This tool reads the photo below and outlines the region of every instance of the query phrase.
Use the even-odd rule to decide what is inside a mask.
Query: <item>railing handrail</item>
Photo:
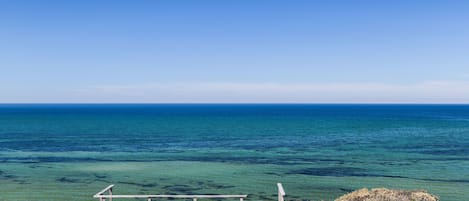
[[[248,196],[246,195],[99,195],[98,198],[245,198]]]
[[[114,187],[114,184],[112,184],[110,185],[94,195],[94,196],[92,197],[97,198],[105,192],[109,190]]]
[[[150,201],[151,201],[152,198],[177,198],[186,199],[191,198],[195,201],[199,198],[205,198],[209,199],[218,198],[238,198],[242,201],[245,197],[246,199],[248,195],[221,195],[223,194],[217,195],[113,195],[112,192],[112,188],[115,186],[112,184],[102,190],[94,195],[93,197],[95,198],[99,198],[100,201],[105,201],[108,197],[110,201],[114,198],[146,198]],[[284,197],[286,194],[283,187],[281,183],[277,183],[278,191],[278,201],[284,201]],[[110,193],[108,195],[104,195],[105,191],[106,192]]]
[[[194,200],[195,201],[199,198],[213,199],[216,198],[238,198],[242,201],[245,197],[246,199],[248,195],[113,195],[112,193],[112,189],[115,185],[110,185],[97,193],[92,197],[96,198],[99,198],[100,201],[105,201],[108,197],[110,201],[115,198],[146,198],[150,201],[151,201],[152,198],[176,198],[185,199],[190,198]],[[106,192],[110,193],[106,196],[105,194]]]

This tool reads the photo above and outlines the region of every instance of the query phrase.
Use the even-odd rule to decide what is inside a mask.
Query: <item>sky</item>
[[[368,0],[283,0],[126,0],[55,0],[0,0],[0,103],[469,103],[469,1],[447,0]]]

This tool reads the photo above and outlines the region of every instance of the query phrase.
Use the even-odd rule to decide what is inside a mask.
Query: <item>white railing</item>
[[[217,199],[236,198],[242,201],[248,196],[246,195],[114,195],[112,189],[115,185],[110,185],[99,192],[92,197],[99,199],[99,201],[106,201],[107,198],[110,201],[114,199],[122,198],[139,199],[147,199],[148,201],[152,201],[152,199],[160,198],[179,199],[192,199],[193,201],[197,201],[197,199]],[[284,201],[285,192],[281,183],[277,183],[278,191],[278,201]]]
[[[197,199],[219,199],[224,198],[222,199],[231,198],[236,198],[242,201],[246,198],[247,198],[247,195],[114,195],[112,191],[113,186],[115,185],[110,185],[99,192],[92,197],[97,198],[101,201],[106,201],[107,198],[110,201],[117,198],[135,198],[146,199],[149,201],[156,198],[162,198],[183,199],[192,199],[193,201],[197,201]],[[108,193],[107,195],[104,193]]]
[[[281,183],[277,183],[278,191],[278,201],[284,201],[284,196],[285,198],[286,194]]]

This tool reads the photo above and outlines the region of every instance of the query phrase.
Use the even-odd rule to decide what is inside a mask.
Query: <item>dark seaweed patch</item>
[[[23,163],[28,164],[34,164],[44,162],[52,163],[59,162],[105,162],[114,161],[112,160],[105,159],[91,158],[69,157],[2,157],[1,156],[0,161],[5,162]]]
[[[187,185],[182,185],[184,184],[180,185],[167,185],[162,188],[168,191],[174,192],[185,193],[189,194],[193,193],[193,191],[201,190],[203,188],[195,188]]]
[[[444,182],[462,183],[469,183],[469,180],[461,179],[455,179],[457,180],[453,179],[448,180],[438,179],[419,179],[417,180],[429,181]]]
[[[15,182],[19,184],[31,184],[25,180],[19,179],[14,179],[13,182]]]
[[[282,176],[282,174],[273,172],[266,172],[265,174],[269,175]]]
[[[370,170],[362,169],[363,168],[345,167],[329,167],[327,168],[307,168],[288,172],[287,174],[299,174],[317,176],[322,176],[343,177],[381,177],[394,178],[398,178],[415,179],[413,178],[400,176],[370,173]]]
[[[190,183],[194,183],[198,186],[205,188],[210,188],[223,189],[232,188],[236,187],[232,185],[227,185],[216,183],[215,182],[211,180],[208,180],[204,182],[202,181],[194,181]]]
[[[425,161],[468,161],[469,159],[468,157],[453,157],[449,158],[419,158],[407,159],[414,162]]]
[[[448,155],[450,156],[463,155],[463,156],[468,154],[469,152],[469,150],[467,149],[436,149],[434,150],[430,150],[420,151],[419,153],[435,155]]]
[[[0,179],[15,179],[19,177],[11,174],[8,174],[5,172],[0,170]]]
[[[61,177],[61,178],[56,179],[56,181],[64,183],[79,183],[80,180],[76,179],[69,178],[65,177]]]
[[[13,179],[18,177],[14,175],[8,175],[6,174],[2,176],[4,179]]]
[[[96,174],[92,174],[97,178],[100,179],[104,179],[108,177],[106,175],[102,175],[98,174],[94,173]]]
[[[66,183],[76,183],[79,181],[75,179],[65,178],[67,177],[62,177],[58,179],[56,179],[56,181]]]
[[[347,192],[351,192],[355,190],[353,189],[343,188],[339,188],[340,191]]]
[[[359,168],[347,167],[333,167],[329,168],[307,168],[288,172],[287,174],[299,174],[315,176],[321,176],[344,177],[350,176],[363,177],[374,177],[395,178],[408,179],[426,181],[442,182],[465,183],[469,183],[469,180],[462,179],[454,180],[435,179],[417,178],[394,175],[392,175],[369,173],[369,170]]]
[[[222,189],[233,188],[236,186],[230,185],[217,184],[213,183],[208,183],[205,185],[211,188]]]
[[[158,186],[158,184],[156,183],[144,183],[128,182],[119,182],[117,183],[131,185],[142,187],[145,188],[149,188]]]
[[[276,158],[254,157],[218,156],[214,157],[208,156],[192,157],[178,156],[167,158],[153,159],[149,160],[145,159],[137,159],[139,160],[131,159],[117,160],[97,158],[66,157],[0,157],[0,162],[24,163],[25,164],[35,164],[45,162],[49,163],[62,162],[145,162],[168,161],[186,161],[209,162],[228,162],[232,163],[255,164],[265,164],[288,165],[299,165],[311,163],[319,164],[320,163],[330,163],[343,164],[346,162],[345,160],[322,158],[294,157],[282,158],[284,157]]]
[[[326,168],[307,168],[298,170],[294,170],[287,173],[288,174],[301,174],[305,175],[322,176],[332,176],[336,177],[355,176],[368,176],[372,175],[368,173],[366,169],[350,167],[328,167]]]
[[[14,182],[20,184],[27,184],[29,183],[25,180],[21,179],[17,176],[16,175],[8,174],[3,171],[0,170],[0,179],[9,180],[13,181]]]

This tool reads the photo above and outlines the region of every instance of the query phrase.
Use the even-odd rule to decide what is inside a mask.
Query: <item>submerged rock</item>
[[[405,190],[395,190],[383,188],[377,188],[369,190],[365,188],[343,195],[334,201],[439,201],[439,198],[437,196],[430,194],[423,190],[411,190],[413,191]]]

